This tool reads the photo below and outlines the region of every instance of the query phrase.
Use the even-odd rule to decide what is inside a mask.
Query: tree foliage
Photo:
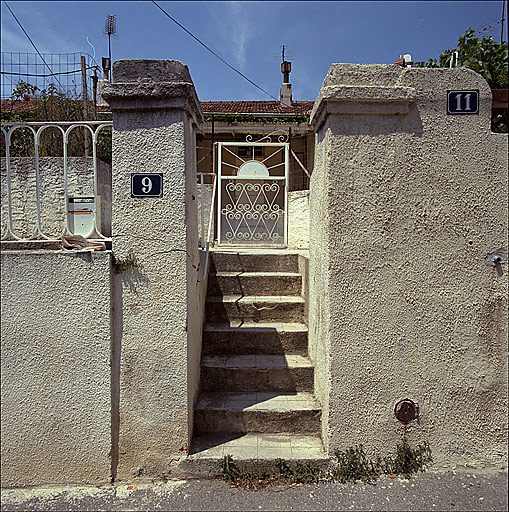
[[[24,81],[19,81],[14,88],[10,100],[8,109],[1,111],[1,122],[40,122],[71,121],[79,122],[85,120],[82,98],[59,91],[55,84],[50,83],[46,89],[39,89],[38,87]],[[63,156],[63,137],[58,128],[48,128],[41,133],[39,148],[39,156]],[[34,141],[32,133],[28,128],[19,128],[13,132],[11,139],[11,156],[30,157],[34,155]],[[86,135],[85,128],[79,127],[71,131],[68,144],[68,156],[83,156],[85,149],[85,138],[88,137],[89,154],[93,153],[90,135]],[[103,129],[99,134],[97,149],[98,153],[98,158],[111,164],[111,130]],[[25,102],[30,102],[30,108],[25,110],[17,108]],[[2,156],[5,156],[5,149],[3,144],[1,150]],[[93,105],[89,103],[89,112],[93,112]]]
[[[469,68],[483,76],[488,83],[491,89],[502,89],[508,87],[508,41],[496,42],[492,36],[485,36],[481,39],[475,36],[475,31],[470,28],[458,39],[457,48],[444,50],[439,57],[415,63],[416,67],[436,68],[441,67],[449,67],[455,51],[457,54],[457,62],[454,66]],[[508,108],[503,109],[495,109],[492,116],[492,130],[498,132],[508,132]]]

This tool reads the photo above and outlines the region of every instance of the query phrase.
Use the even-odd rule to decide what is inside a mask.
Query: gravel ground
[[[296,487],[278,487],[255,491],[233,488],[225,482],[216,480],[187,480],[140,484],[130,489],[126,484],[109,485],[97,487],[51,487],[28,489],[2,489],[1,494],[1,511],[64,511],[133,511],[150,510],[193,511],[300,510],[427,511],[508,511],[508,473],[504,471],[487,473],[421,473],[408,480],[401,477],[392,479],[384,475],[373,484],[358,483],[352,484],[325,483],[304,485]]]

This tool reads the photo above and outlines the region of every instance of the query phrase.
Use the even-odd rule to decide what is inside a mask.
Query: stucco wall
[[[119,257],[126,257],[131,250],[142,267],[119,275],[114,298],[114,345],[118,361],[118,480],[169,475],[173,464],[186,455],[197,383],[191,382],[199,371],[202,317],[193,316],[200,311],[197,281],[199,269],[194,127],[193,115],[202,115],[197,100],[190,106],[195,94],[187,67],[176,61],[117,61],[113,67],[115,83],[105,88],[104,95],[113,110],[113,210],[112,215],[113,251]],[[134,172],[163,172],[163,197],[132,198],[130,191],[130,175]]]
[[[507,245],[507,135],[490,133],[491,94],[487,83],[478,75],[466,69],[403,69],[397,66],[333,64],[326,78],[312,115],[317,131],[317,159],[311,184],[310,299],[310,329],[319,376],[317,388],[322,400],[325,436],[330,450],[362,443],[369,449],[383,454],[391,452],[401,436],[403,426],[393,417],[394,404],[407,397],[420,404],[420,421],[409,424],[409,442],[429,441],[437,468],[467,467],[486,468],[507,468],[507,265],[502,277],[483,261],[487,253]],[[454,116],[445,114],[447,89],[480,89],[480,115]]]
[[[11,194],[13,214],[13,226],[15,234],[21,238],[30,238],[35,230],[36,215],[35,163],[34,158],[24,157],[13,157],[11,161]],[[41,205],[41,229],[47,236],[58,239],[61,235],[64,226],[66,211],[64,201],[63,158],[55,157],[44,157],[39,160],[40,189]],[[92,158],[68,157],[68,196],[74,196],[93,195],[94,185],[93,163]],[[99,226],[103,235],[111,236],[111,166],[98,159],[97,163],[98,185],[98,193],[100,204],[100,222]],[[2,233],[4,232],[7,221],[7,189],[5,157],[1,157],[1,199]]]
[[[289,192],[288,197],[288,248],[293,249],[309,249],[309,243],[309,190],[302,190]]]
[[[198,204],[200,201],[199,190],[196,179],[196,145],[195,126],[190,122],[186,123],[187,133],[185,138],[186,152],[186,217],[185,221],[186,227],[187,252],[190,256],[187,260],[186,282],[187,286],[187,315],[186,319],[187,333],[187,419],[188,447],[190,446],[193,432],[194,414],[194,406],[198,398],[200,379],[200,369],[202,342],[202,335],[207,287],[207,277],[199,282],[203,277],[206,253],[198,250],[199,230]]]
[[[1,340],[2,355],[1,362],[1,487],[26,487],[35,485],[65,483],[108,483],[110,474],[110,301],[110,266],[108,253],[86,254],[57,254],[48,251],[2,252],[1,257]]]
[[[326,153],[329,136],[327,132],[321,131],[317,136],[317,144],[315,148],[315,159],[314,168],[310,183],[310,228],[309,240],[310,254],[308,284],[308,345],[309,355],[315,366],[314,379],[314,392],[322,407],[322,441],[327,451],[329,442],[329,403],[331,388],[330,359],[331,336],[329,335],[330,317],[330,302],[329,289],[330,281],[328,273],[329,256],[328,229],[328,206],[326,200],[329,177],[327,171]]]

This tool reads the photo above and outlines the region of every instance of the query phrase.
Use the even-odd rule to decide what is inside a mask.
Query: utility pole
[[[86,58],[82,54],[81,59],[82,88],[83,106],[83,112],[84,120],[87,121],[88,119],[88,95],[87,86],[86,63]],[[85,146],[85,157],[88,158],[89,154],[89,136],[88,129],[85,128],[84,134]]]
[[[503,33],[505,17],[505,0],[503,0],[502,12],[501,27],[501,35],[500,42],[502,45],[503,41]]]
[[[97,116],[97,92],[98,78],[97,74],[98,66],[94,66],[94,73],[91,77],[93,81],[93,119],[96,120]]]

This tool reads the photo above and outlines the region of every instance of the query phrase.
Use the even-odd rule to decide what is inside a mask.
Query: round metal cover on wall
[[[404,423],[407,423],[417,418],[418,414],[418,406],[411,399],[405,399],[398,402],[395,407],[394,412],[395,415],[398,420]]]

